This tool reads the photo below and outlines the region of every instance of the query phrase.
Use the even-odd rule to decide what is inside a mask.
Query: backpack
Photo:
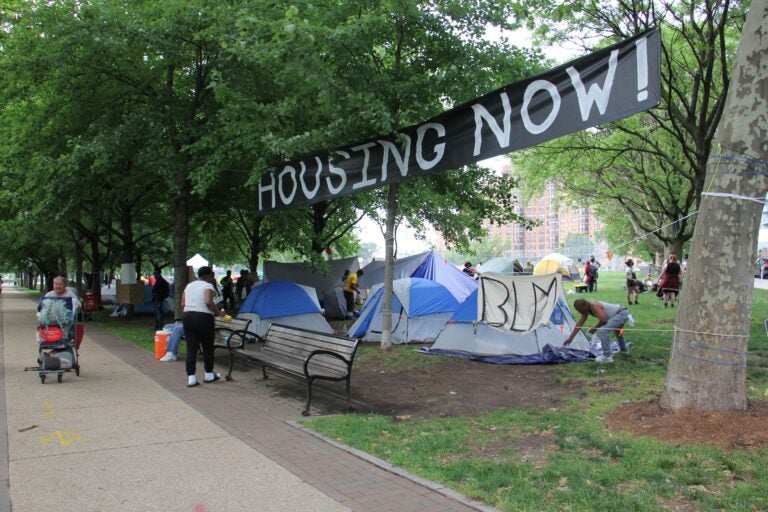
[[[588,275],[591,277],[597,277],[598,273],[598,268],[596,265],[592,264],[591,263],[588,271]]]

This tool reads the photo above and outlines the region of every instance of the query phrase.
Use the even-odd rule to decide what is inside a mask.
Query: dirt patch
[[[372,412],[397,417],[427,418],[488,413],[503,408],[557,408],[564,398],[577,395],[581,390],[581,384],[563,384],[555,382],[556,373],[554,366],[510,366],[486,364],[458,359],[447,359],[439,363],[405,371],[395,371],[374,367],[360,367],[353,371],[353,398]]]
[[[516,409],[558,409],[564,399],[583,395],[586,383],[581,381],[559,382],[560,369],[559,365],[496,365],[442,357],[439,362],[416,368],[398,371],[376,364],[354,366],[352,381],[352,402],[355,411],[390,416],[397,420],[417,419],[489,413],[503,408]],[[752,401],[747,411],[726,413],[683,411],[674,413],[661,409],[656,399],[626,404],[608,413],[605,418],[606,426],[613,430],[654,437],[669,443],[710,445],[728,449],[754,449],[768,446],[768,401]],[[314,393],[313,404],[323,414],[343,413],[343,384],[319,382],[315,385],[324,390]],[[305,385],[274,379],[268,385],[276,395],[302,400],[306,392]],[[598,389],[602,392],[617,392],[622,390],[613,382],[606,379],[590,383],[591,389]],[[487,451],[500,454],[510,451],[520,454],[520,446],[485,447]],[[549,449],[549,440],[541,438],[540,452],[526,454],[534,462]],[[522,444],[539,445],[530,439]]]
[[[626,404],[610,412],[604,420],[610,429],[627,431],[635,435],[645,435],[654,437],[667,442],[678,444],[699,444],[715,446],[727,449],[754,449],[768,446],[768,401],[752,401],[747,411],[741,412],[703,412],[687,410],[672,412],[662,409],[656,399]]]

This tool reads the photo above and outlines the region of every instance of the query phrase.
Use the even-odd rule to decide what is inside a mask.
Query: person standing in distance
[[[183,317],[184,336],[187,344],[187,349],[185,362],[188,379],[187,387],[193,387],[199,385],[196,376],[196,361],[199,348],[202,347],[205,373],[204,382],[213,382],[220,379],[220,374],[214,372],[214,316],[224,316],[224,311],[219,309],[214,301],[214,286],[215,278],[214,273],[210,267],[204,266],[198,270],[198,280],[189,283],[182,294],[181,304],[184,312]]]
[[[359,268],[355,273],[351,273],[347,278],[344,284],[343,291],[346,300],[347,316],[350,317],[354,316],[355,306],[355,293],[359,291],[358,282],[358,278],[364,274],[363,270]]]

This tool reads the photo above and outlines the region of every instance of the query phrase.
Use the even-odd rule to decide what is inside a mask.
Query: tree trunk
[[[173,256],[174,266],[174,300],[175,318],[182,318],[183,312],[181,305],[181,296],[188,282],[187,262],[187,255],[189,239],[189,217],[191,197],[191,184],[188,178],[185,165],[184,168],[177,171],[176,177],[177,193],[175,204],[174,235],[174,252]]]
[[[388,186],[387,205],[387,212],[385,232],[385,264],[384,287],[382,301],[382,329],[381,350],[386,352],[392,350],[392,305],[393,277],[395,226],[396,219],[398,212],[398,202],[397,197],[398,183],[393,183]]]
[[[767,0],[757,0],[752,3],[742,34],[722,118],[718,127],[714,146],[717,154],[710,155],[705,186],[693,239],[690,259],[674,336],[662,406],[675,410],[686,408],[698,410],[743,410],[747,408],[746,385],[746,367],[752,305],[753,283],[752,260],[765,196],[768,191],[768,142],[768,34],[764,20],[768,19]]]

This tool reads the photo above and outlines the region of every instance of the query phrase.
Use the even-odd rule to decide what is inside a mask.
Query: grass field
[[[625,337],[633,343],[630,355],[618,357],[614,365],[566,364],[555,368],[558,382],[582,381],[587,394],[547,410],[499,410],[483,416],[400,420],[374,415],[352,414],[304,420],[305,425],[339,441],[372,454],[420,476],[436,481],[465,495],[505,511],[663,511],[750,511],[768,510],[768,451],[726,451],[704,446],[675,446],[650,438],[610,432],[602,422],[603,415],[625,402],[660,396],[663,386],[677,308],[665,309],[660,300],[650,294],[642,294],[639,305],[630,307],[636,323],[634,328],[626,328]],[[756,290],[754,294],[747,382],[750,399],[765,399],[768,393],[768,341],[763,323],[768,317],[768,291]],[[94,317],[99,325],[148,351],[153,351],[152,317],[112,320],[103,312]],[[362,347],[355,364],[365,364],[366,360],[396,368],[413,368],[433,361],[399,346],[392,354],[382,354],[375,345]],[[569,302],[581,297],[624,304],[623,274],[602,272],[598,291],[590,295],[568,295]]]
[[[741,511],[768,510],[768,451],[726,451],[700,446],[674,446],[649,438],[609,432],[601,421],[604,414],[624,402],[660,396],[663,386],[677,308],[664,308],[660,300],[648,293],[641,295],[639,305],[631,307],[636,327],[626,329],[625,338],[633,343],[631,354],[617,358],[614,365],[569,364],[557,366],[557,379],[562,382],[575,379],[585,383],[586,396],[566,402],[555,410],[500,410],[484,416],[396,421],[388,417],[356,414],[306,420],[305,424],[329,437],[372,454],[423,477],[436,481],[472,498],[506,511],[593,511],[716,510]],[[764,398],[768,392],[768,340],[762,323],[768,316],[768,291],[755,290],[748,371],[749,398]],[[602,272],[598,291],[588,298],[624,304],[623,274]],[[392,360],[403,366],[419,364],[408,359],[425,359],[409,350],[399,350]],[[602,390],[615,388],[617,392],[596,391],[599,380]],[[570,303],[585,295],[567,295]],[[363,357],[388,357],[364,352]]]

